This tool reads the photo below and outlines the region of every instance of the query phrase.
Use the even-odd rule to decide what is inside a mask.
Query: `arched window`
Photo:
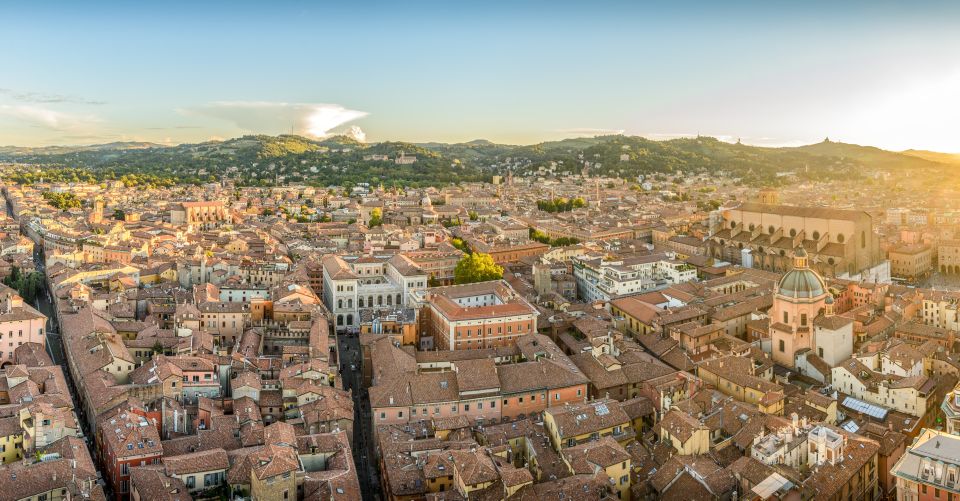
[[[386,301],[388,306],[391,306],[393,301],[392,300],[393,295],[387,295]]]
[[[353,307],[353,302],[352,298],[351,298],[347,300],[347,307],[348,309],[352,309]]]
[[[779,252],[779,254],[781,257],[785,256],[785,250],[781,249]]]
[[[749,230],[752,232],[755,228],[755,226],[752,222],[749,226]]]
[[[835,264],[835,259],[833,257],[829,257],[831,258],[828,258],[828,264],[833,265]]]
[[[730,223],[730,227],[731,229],[736,228],[736,223],[735,221],[731,221]]]
[[[772,235],[775,231],[775,227],[772,225],[771,224],[768,228],[768,233]]]
[[[383,304],[383,297],[382,295],[378,295],[377,300],[377,304],[378,306],[382,306]]]
[[[341,299],[339,299],[337,303],[337,307],[338,309],[342,309],[343,307],[343,300]]]
[[[364,308],[364,299],[363,297],[359,297],[358,300],[358,307],[360,308]]]
[[[338,326],[342,326],[343,324],[343,315],[338,315],[337,318],[337,324]]]
[[[348,314],[346,318],[346,321],[347,325],[353,325],[353,316],[352,314]]]
[[[796,229],[791,228],[789,232],[790,237],[795,237],[797,233]]]
[[[814,240],[819,240],[820,238],[820,232],[815,230],[812,234],[812,236]]]
[[[398,293],[396,296],[396,300],[395,304],[397,305],[401,305],[402,303],[402,298],[401,294]]]
[[[840,243],[844,243],[845,237],[845,236],[841,233],[837,235],[837,241]]]

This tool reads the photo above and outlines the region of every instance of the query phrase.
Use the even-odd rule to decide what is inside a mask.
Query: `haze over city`
[[[649,2],[493,1],[481,2],[280,2],[0,2],[0,293],[0,501],[695,501],[956,501],[960,499],[960,12],[958,2]]]
[[[960,5],[954,2],[698,2],[682,4],[637,2],[487,2],[483,7],[435,2],[351,2],[347,4],[273,1],[268,9],[256,2],[167,2],[160,4],[114,2],[5,3],[0,9],[5,25],[0,40],[9,49],[0,54],[0,144],[23,146],[143,141],[165,144],[192,143],[253,133],[323,135],[348,132],[368,141],[459,142],[481,138],[508,144],[526,144],[569,137],[622,133],[657,139],[705,135],[757,145],[800,145],[830,139],[897,150],[912,148],[960,152],[960,142],[951,127],[960,110],[960,29]]]

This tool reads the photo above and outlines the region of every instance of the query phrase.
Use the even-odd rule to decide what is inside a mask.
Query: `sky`
[[[482,138],[504,143],[527,144],[569,137],[622,133],[660,139],[700,134],[757,145],[790,146],[830,139],[897,150],[912,148],[960,153],[960,2],[687,1],[683,2],[546,1],[422,2],[243,2],[0,2],[0,145],[28,146],[139,141],[173,144],[223,139],[250,133],[324,135],[346,133],[369,141],[458,142]]]

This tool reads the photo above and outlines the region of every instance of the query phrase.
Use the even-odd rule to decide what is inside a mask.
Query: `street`
[[[344,389],[352,390],[355,411],[353,452],[363,499],[382,499],[381,492],[381,486],[378,475],[372,428],[372,418],[366,391],[362,385],[362,371],[361,367],[362,359],[358,334],[348,335],[344,333],[337,334],[339,362]]]
[[[53,361],[61,367],[70,392],[75,414],[87,445],[88,450],[95,463],[97,458],[94,448],[94,436],[88,424],[84,410],[79,401],[77,388],[67,363],[60,329],[45,277],[44,281],[33,306],[48,318],[45,328],[47,350]],[[41,249],[35,249],[33,256],[36,269],[39,273],[45,273],[45,264]],[[13,218],[12,209],[8,201],[4,198],[3,205],[8,216]]]

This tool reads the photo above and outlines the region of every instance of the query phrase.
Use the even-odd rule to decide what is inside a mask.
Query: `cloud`
[[[94,100],[72,95],[35,92],[26,91],[28,92],[17,91],[12,89],[0,88],[0,95],[5,95],[18,102],[41,104],[59,104],[63,103],[93,105],[102,105],[107,103],[104,101]]]
[[[349,109],[339,104],[313,103],[295,103],[252,101],[220,101],[196,107],[177,110],[182,114],[209,117],[227,121],[246,131],[273,134],[290,133],[320,137],[329,136],[332,130],[347,123],[368,116],[367,112]]]
[[[356,140],[360,142],[366,142],[366,133],[358,126],[354,125],[349,127],[343,134]]]
[[[62,112],[39,106],[29,105],[6,105],[0,104],[0,116],[7,116],[38,127],[61,131],[75,131],[85,129],[100,121],[95,115],[84,115]]]
[[[625,133],[624,129],[587,128],[572,128],[570,129],[561,129],[557,131],[565,135],[577,137],[587,137],[611,135],[621,135]]]

